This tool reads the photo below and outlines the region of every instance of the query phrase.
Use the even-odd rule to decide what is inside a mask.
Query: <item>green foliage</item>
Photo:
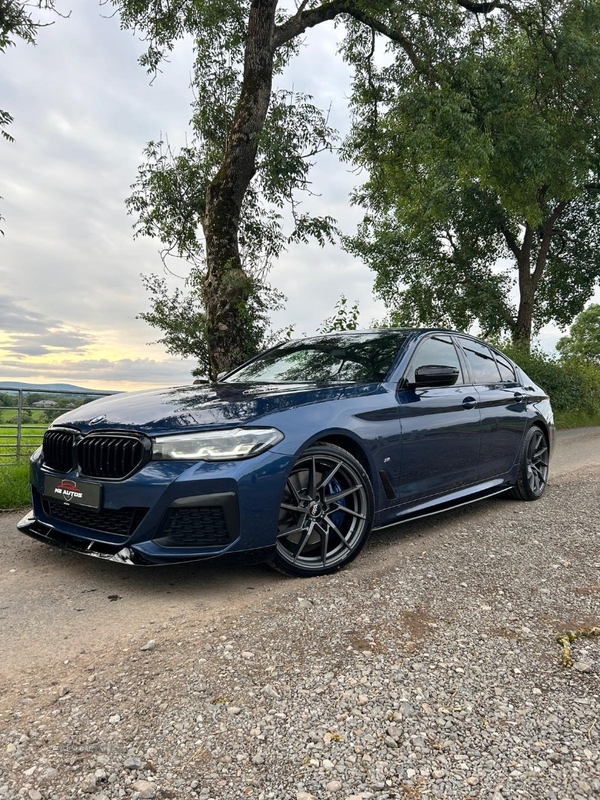
[[[485,336],[499,335],[510,325],[514,310],[507,298],[510,280],[495,268],[495,253],[489,242],[494,234],[490,228],[489,205],[494,201],[474,187],[470,192],[469,209],[459,203],[453,192],[448,192],[448,213],[453,216],[452,228],[443,233],[423,224],[417,236],[398,224],[391,213],[382,214],[376,219],[368,216],[360,226],[358,236],[344,239],[346,249],[364,260],[375,272],[374,290],[384,301],[393,324],[401,326],[426,325],[457,328],[467,330],[477,321]]]
[[[206,211],[206,191],[222,160],[228,129],[232,122],[233,87],[239,93],[240,74],[231,75],[231,64],[222,65],[222,55],[208,72],[198,73],[195,93],[204,100],[196,102],[192,121],[194,137],[190,145],[174,151],[167,141],[149,142],[144,152],[146,161],[139,169],[133,192],[127,201],[128,210],[137,216],[136,234],[157,238],[164,246],[163,257],[174,256],[188,262],[201,275],[205,264],[205,246],[202,225]],[[308,95],[286,91],[273,92],[270,108],[260,139],[255,176],[246,191],[238,233],[242,263],[249,276],[264,278],[274,260],[284,251],[286,243],[316,239],[320,245],[333,241],[337,230],[335,221],[330,217],[316,217],[299,211],[297,192],[309,192],[310,159],[323,150],[331,150],[337,138],[335,130],[328,125],[327,116],[312,104]],[[292,209],[294,226],[290,232],[283,234],[281,210],[287,203]],[[217,86],[223,90],[213,97]],[[209,84],[213,91],[207,95]]]
[[[592,304],[577,316],[570,329],[569,335],[561,338],[557,344],[557,350],[565,357],[575,357],[592,361],[600,366],[600,304]]]
[[[202,299],[197,286],[193,282],[199,275],[193,271],[186,282],[186,289],[169,290],[166,279],[156,275],[142,276],[142,281],[149,295],[152,310],[139,314],[140,318],[164,334],[159,340],[170,354],[195,358],[199,366],[192,373],[197,377],[207,377],[210,372],[209,358],[206,335],[206,325]],[[242,314],[247,314],[244,327],[245,339],[243,345],[247,359],[263,349],[271,345],[273,341],[289,338],[292,328],[285,331],[271,332],[269,328],[269,312],[282,307],[283,296],[271,287],[263,286],[250,297],[247,308],[242,308]]]
[[[205,318],[201,298],[197,290],[193,286],[187,293],[177,288],[170,293],[166,279],[156,275],[142,276],[142,281],[148,292],[151,306],[151,311],[141,313],[138,317],[165,334],[157,341],[165,346],[168,353],[185,357],[194,357],[198,363],[198,375],[204,376],[208,373],[209,367],[208,354],[205,335]]]
[[[558,427],[572,427],[578,425],[600,424],[600,367],[586,360],[573,357],[564,358],[554,357],[534,347],[531,352],[505,342],[500,345],[504,352],[516,361],[532,380],[539,385],[549,394],[556,417]]]
[[[504,332],[528,344],[533,330],[548,322],[567,325],[589,299],[600,276],[600,142],[596,133],[600,124],[600,3],[583,0],[530,0],[473,22],[466,16],[454,22],[454,35],[423,40],[417,57],[398,59],[378,70],[366,52],[363,69],[357,72],[352,133],[345,145],[346,156],[369,170],[369,179],[353,198],[369,209],[357,236],[345,242],[348,249],[363,258],[376,274],[376,291],[402,322],[451,325],[465,329],[476,320],[487,335]],[[517,285],[520,303],[515,307],[509,291]]]
[[[360,314],[358,301],[350,307],[347,299],[343,293],[335,305],[336,310],[334,314],[323,322],[319,329],[320,332],[329,333],[340,331],[357,330],[358,324]]]
[[[174,152],[167,142],[150,142],[145,149],[146,161],[139,169],[133,192],[127,203],[129,211],[137,215],[136,234],[158,238],[164,248],[161,254],[164,262],[173,257],[185,260],[190,269],[187,281],[189,293],[179,290],[169,295],[165,281],[154,275],[142,279],[149,295],[152,310],[138,315],[165,334],[159,340],[170,353],[198,358],[198,374],[210,374],[210,363],[203,286],[206,273],[205,231],[206,193],[221,164],[236,98],[240,92],[241,66],[217,48],[217,41],[203,41],[199,49],[194,88],[197,99],[194,107],[192,144]],[[331,150],[337,134],[328,124],[326,116],[310,102],[310,96],[288,91],[272,93],[269,111],[260,137],[255,174],[245,193],[237,234],[241,264],[251,287],[247,301],[238,305],[237,316],[245,319],[243,330],[244,342],[237,342],[237,351],[249,359],[269,343],[268,311],[281,307],[285,297],[267,285],[265,278],[274,260],[280,256],[288,243],[315,240],[320,246],[332,241],[337,230],[335,220],[328,216],[319,217],[301,211],[297,192],[308,192],[311,158],[323,150]],[[286,204],[292,209],[293,228],[284,233],[281,210]],[[242,54],[236,43],[234,55],[240,59]]]

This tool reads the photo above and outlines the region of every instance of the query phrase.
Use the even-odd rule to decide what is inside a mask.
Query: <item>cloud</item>
[[[75,383],[92,388],[99,386],[107,388],[121,384],[132,387],[140,383],[148,385],[169,385],[191,383],[191,371],[195,365],[193,361],[173,358],[162,361],[138,358],[114,360],[108,359],[98,359],[66,360],[39,365],[34,362],[25,363],[10,359],[3,361],[1,369],[5,380],[40,379],[40,365],[45,379],[54,382],[64,382]]]
[[[139,275],[160,270],[157,241],[133,239],[132,218],[128,217],[124,202],[130,191],[146,142],[168,131],[172,141],[183,141],[189,115],[189,52],[186,44],[176,50],[153,87],[137,60],[145,45],[129,33],[120,30],[118,18],[106,19],[96,5],[83,3],[74,8],[69,19],[55,19],[53,25],[41,30],[35,49],[22,44],[3,55],[3,104],[16,118],[11,128],[15,143],[0,143],[1,207],[5,236],[0,257],[0,283],[13,298],[27,297],[28,314],[9,317],[0,311],[0,328],[10,325],[12,332],[38,332],[49,319],[59,315],[64,327],[89,331],[100,336],[118,331],[122,342],[142,347],[153,335],[135,317],[149,305]]]
[[[0,295],[0,329],[7,333],[44,333],[50,328],[61,324],[58,320],[53,320],[40,313],[29,310],[21,303],[15,299],[8,296],[4,296]]]
[[[30,310],[21,302],[6,296],[0,296],[0,330],[7,338],[0,348],[13,355],[32,356],[40,356],[65,352],[71,353],[84,352],[96,341],[97,337],[84,331],[65,326],[61,321]]]

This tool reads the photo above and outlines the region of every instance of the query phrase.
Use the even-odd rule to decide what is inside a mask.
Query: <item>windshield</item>
[[[300,382],[317,383],[363,383],[380,382],[384,380],[407,337],[406,332],[394,331],[383,331],[375,333],[330,335],[286,343],[263,354],[253,361],[244,365],[224,379],[224,383],[296,383]]]

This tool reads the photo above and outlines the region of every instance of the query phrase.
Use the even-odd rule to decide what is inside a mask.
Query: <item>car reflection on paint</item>
[[[305,577],[331,573],[352,561],[364,547],[371,530],[502,492],[520,500],[537,500],[546,488],[554,430],[550,399],[520,368],[498,350],[469,335],[445,330],[388,329],[376,331],[335,333],[282,344],[253,359],[215,383],[111,396],[67,412],[52,424],[31,463],[33,511],[19,523],[20,530],[44,542],[110,560],[134,564],[162,564],[213,558],[267,561],[286,573]]]

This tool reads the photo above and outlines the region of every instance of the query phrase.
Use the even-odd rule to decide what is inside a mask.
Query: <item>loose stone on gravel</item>
[[[129,757],[125,760],[123,765],[125,769],[130,770],[137,770],[142,769],[143,765],[142,759],[138,757]]]
[[[132,788],[134,792],[134,798],[141,800],[151,800],[157,796],[158,788],[154,783],[149,781],[140,779],[135,781],[132,785]]]

